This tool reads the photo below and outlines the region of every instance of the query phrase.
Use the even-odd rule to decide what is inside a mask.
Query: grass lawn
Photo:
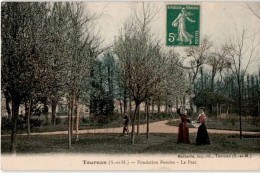
[[[260,149],[260,136],[244,136],[244,138],[240,140],[238,135],[214,134],[210,134],[211,145],[206,145],[198,146],[194,144],[196,138],[196,134],[190,134],[191,144],[177,144],[177,134],[150,134],[150,138],[147,140],[145,135],[136,136],[134,145],[130,145],[130,136],[119,136],[119,134],[82,134],[78,143],[73,138],[72,149],[68,150],[67,147],[67,135],[57,135],[35,136],[31,136],[28,140],[26,136],[18,136],[17,149],[17,154],[46,153],[107,153],[111,154],[126,153],[130,154],[143,153],[194,153],[198,152],[209,153],[246,153],[259,153]],[[8,153],[10,145],[10,137],[2,137],[2,142],[1,153]]]
[[[224,118],[208,117],[207,121],[206,122],[206,127],[209,129],[215,129],[226,130],[230,130],[239,131],[239,118]],[[248,119],[250,120],[242,119],[242,130],[245,131],[260,132],[260,118],[256,118],[256,117],[253,119]],[[173,126],[179,126],[180,121],[170,121],[166,124]],[[192,127],[192,125],[188,123],[188,127]]]

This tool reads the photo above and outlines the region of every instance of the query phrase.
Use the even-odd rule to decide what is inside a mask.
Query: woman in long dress
[[[195,23],[195,20],[193,20],[188,17],[189,15],[190,14],[186,12],[185,8],[183,8],[182,7],[181,12],[178,16],[172,23],[173,26],[176,27],[178,26],[178,36],[177,41],[181,42],[181,43],[185,42],[189,42],[189,44],[192,44],[192,41],[193,35],[192,35],[186,31],[186,20],[188,20],[190,22]]]
[[[178,133],[178,141],[176,142],[181,143],[188,143],[186,144],[190,143],[189,136],[189,130],[187,126],[187,122],[191,122],[190,121],[188,118],[187,113],[184,112],[182,115],[180,111],[181,107],[178,110],[177,108],[177,112],[181,118],[181,123],[179,124]]]
[[[205,125],[205,115],[204,110],[205,112],[204,108],[200,108],[201,113],[200,113],[198,118],[197,123],[201,123],[201,124],[198,129],[197,135],[196,142],[197,145],[206,144],[210,144],[209,136],[207,130],[207,129]]]

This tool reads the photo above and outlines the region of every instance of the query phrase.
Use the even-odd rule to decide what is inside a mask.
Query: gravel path
[[[150,133],[178,133],[178,127],[174,126],[170,126],[166,124],[169,121],[167,120],[163,120],[165,121],[161,121],[150,123]],[[122,133],[123,128],[121,127],[117,127],[115,128],[109,128],[97,129],[93,129],[79,130],[79,134],[84,134],[91,133],[89,134],[98,133]],[[212,129],[208,129],[209,134],[210,133],[227,134],[239,134],[239,131],[223,130]],[[68,131],[56,131],[54,132],[45,132],[35,133],[31,133],[31,135],[53,135],[64,134],[68,134]],[[140,124],[140,133],[146,133],[146,124],[142,124],[141,126]],[[197,128],[189,128],[189,133],[197,133]],[[243,131],[243,134],[259,134],[260,136],[260,132],[251,132]],[[129,132],[131,132],[131,125],[129,128]],[[28,135],[26,134],[16,134],[19,135]],[[9,135],[1,135],[4,136],[11,136]]]

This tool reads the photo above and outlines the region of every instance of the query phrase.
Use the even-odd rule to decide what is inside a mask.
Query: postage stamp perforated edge
[[[174,2],[165,2],[165,19],[164,23],[165,21],[164,27],[165,25],[165,46],[168,47],[178,48],[181,47],[179,48],[186,47],[200,47],[201,43],[201,41],[202,37],[200,36],[203,36],[202,19],[202,12],[201,12],[203,8],[203,2],[201,1],[176,1]],[[167,6],[169,5],[198,5],[200,6],[199,17],[199,45],[167,45],[167,39],[168,41],[167,32]]]

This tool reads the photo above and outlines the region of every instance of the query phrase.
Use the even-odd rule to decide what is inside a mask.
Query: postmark
[[[166,38],[166,45],[169,46],[199,46],[200,44],[200,5],[190,5],[186,4],[182,5],[177,5],[173,4],[175,5],[167,5],[166,7],[167,19]]]

